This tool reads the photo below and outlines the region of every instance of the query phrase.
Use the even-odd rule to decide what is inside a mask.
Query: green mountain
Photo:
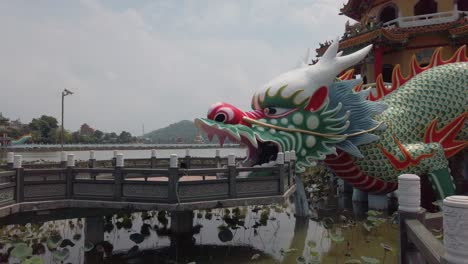
[[[151,132],[145,134],[144,137],[148,139],[153,143],[167,144],[180,143],[194,143],[196,137],[199,133],[197,127],[195,126],[193,121],[186,120],[182,120],[182,121],[175,123],[163,128],[155,130]],[[201,134],[205,141],[206,143],[206,135]]]

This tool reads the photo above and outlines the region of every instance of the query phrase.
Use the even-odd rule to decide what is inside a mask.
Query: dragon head
[[[195,120],[196,125],[208,134],[210,139],[216,134],[222,144],[227,137],[234,142],[239,142],[248,147],[248,155],[244,163],[245,167],[266,164],[272,164],[279,151],[295,151],[297,157],[296,170],[301,171],[306,167],[315,165],[315,161],[325,159],[326,155],[335,154],[338,148],[357,157],[362,156],[357,146],[377,140],[378,136],[368,133],[375,129],[383,127],[371,117],[386,109],[382,103],[366,101],[369,90],[362,91],[358,93],[354,92],[352,88],[360,82],[355,80],[347,81],[339,81],[336,77],[339,73],[362,60],[370,50],[371,45],[344,57],[338,52],[338,41],[335,41],[328,49],[319,62],[312,66],[307,65],[308,54],[302,66],[282,74],[270,81],[253,95],[252,102],[253,111],[244,112],[227,103],[218,103],[212,106],[208,113],[208,118],[200,118]]]

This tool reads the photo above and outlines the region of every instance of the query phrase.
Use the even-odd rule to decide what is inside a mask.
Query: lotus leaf
[[[340,234],[336,233],[338,234],[332,234],[331,232],[330,237],[330,239],[334,242],[336,243],[340,243],[344,241],[344,237]]]
[[[384,243],[380,243],[381,246],[384,250],[389,251],[393,251],[393,248],[389,245]]]
[[[283,255],[286,255],[293,252],[298,251],[298,249],[294,248],[290,248],[288,249],[280,249],[280,253]]]
[[[317,244],[315,241],[311,240],[310,239],[307,243],[308,246],[312,248],[314,248],[318,245]]]
[[[139,244],[144,241],[144,236],[142,234],[138,233],[134,233],[130,235],[130,240],[131,240],[137,244]]]
[[[60,244],[62,240],[62,238],[60,234],[55,234],[47,238],[47,246],[49,249],[50,250],[55,250]]]
[[[306,263],[306,259],[302,256],[300,256],[296,258],[296,263],[301,264],[305,264]]]
[[[88,241],[86,241],[84,245],[84,251],[87,252],[91,251],[94,247],[94,244]]]
[[[345,264],[358,264],[362,263],[361,260],[357,259],[350,259],[346,261],[345,260]]]
[[[63,261],[67,259],[69,257],[70,253],[69,249],[67,248],[63,248],[58,250],[57,250],[53,252],[53,259],[56,261]]]
[[[370,257],[365,256],[361,256],[361,259],[365,262],[363,263],[370,264],[377,264],[381,262],[378,259]]]
[[[78,233],[72,236],[74,237],[72,239],[75,241],[77,241],[81,239],[81,234]]]
[[[21,264],[43,264],[43,261],[41,257],[37,256],[34,256],[30,258],[24,260]]]
[[[367,213],[368,216],[375,216],[373,217],[379,216],[383,214],[383,212],[374,210],[369,210]]]
[[[33,249],[26,244],[24,243],[19,243],[15,245],[12,251],[10,252],[10,256],[14,257],[15,258],[23,260],[24,259],[30,256],[32,256]]]
[[[75,244],[69,239],[65,239],[61,242],[60,247],[64,248],[63,247],[71,246],[72,248]]]
[[[233,234],[231,230],[227,227],[225,226],[221,226],[217,228],[219,229],[218,238],[219,238],[221,242],[227,242],[232,240],[233,238]]]
[[[151,226],[148,224],[144,223],[141,227],[140,232],[143,236],[148,237],[146,236],[150,236],[150,232]]]

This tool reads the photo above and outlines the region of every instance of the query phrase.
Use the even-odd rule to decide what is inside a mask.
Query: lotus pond
[[[289,204],[264,206],[255,206],[195,211],[193,215],[193,227],[191,232],[183,236],[172,235],[170,231],[170,213],[165,211],[129,212],[119,212],[112,214],[39,222],[35,219],[21,219],[23,224],[5,223],[0,229],[0,263],[209,263],[397,263],[397,247],[398,229],[394,215],[390,215],[377,211],[368,211],[360,204],[352,204],[346,196],[333,201],[325,200],[318,202],[312,218],[296,218],[293,214],[293,206]],[[57,214],[51,211],[51,216]]]

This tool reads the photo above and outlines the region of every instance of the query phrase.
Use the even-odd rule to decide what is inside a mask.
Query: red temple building
[[[391,82],[393,68],[399,63],[401,72],[406,77],[410,72],[410,62],[415,58],[421,67],[429,64],[432,55],[438,47],[444,47],[441,51],[441,58],[446,60],[452,57],[458,48],[468,43],[468,0],[349,0],[341,10],[341,13],[358,22],[354,24],[346,23],[344,36],[340,39],[340,48],[346,55],[370,44],[374,45],[370,56],[359,65],[355,66],[355,74],[360,74],[365,83],[375,83],[380,74],[384,82]],[[331,43],[327,41],[316,50],[319,58]]]

